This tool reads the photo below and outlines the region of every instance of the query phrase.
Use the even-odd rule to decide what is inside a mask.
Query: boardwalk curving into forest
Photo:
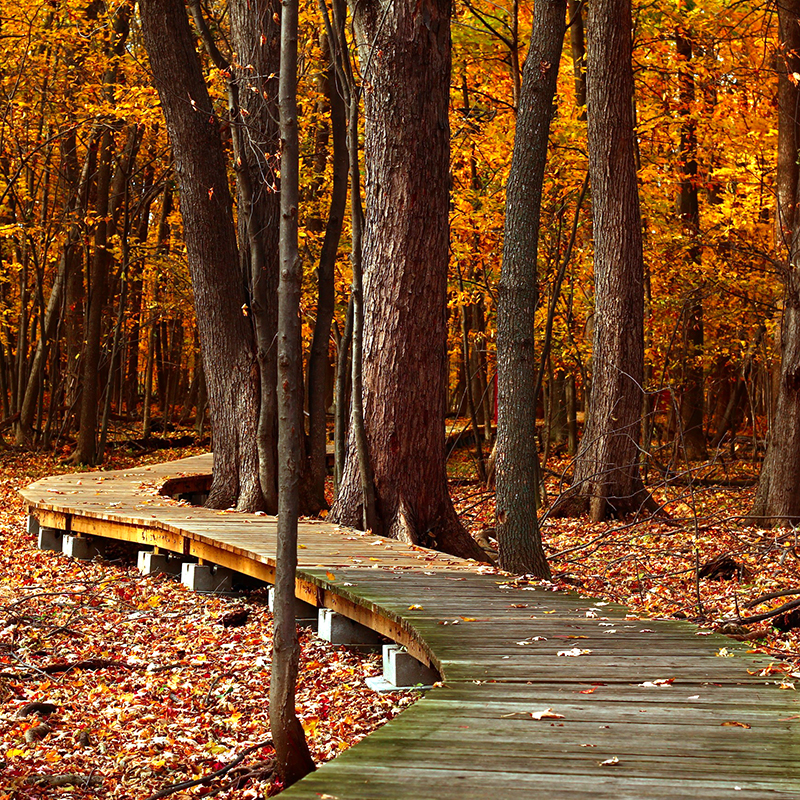
[[[739,643],[681,622],[630,618],[623,607],[533,586],[460,559],[311,520],[300,526],[297,594],[302,600],[344,613],[406,646],[415,657],[439,670],[443,680],[417,704],[286,792],[289,798],[527,798],[545,793],[553,798],[800,798],[800,706],[793,691],[781,691],[769,673],[769,659],[748,654]],[[132,470],[51,477],[31,485],[22,494],[40,525],[78,535],[131,541],[226,567],[268,582],[274,577],[275,518],[213,511],[181,504],[159,493],[164,485],[174,494],[200,490],[211,465],[209,456]]]

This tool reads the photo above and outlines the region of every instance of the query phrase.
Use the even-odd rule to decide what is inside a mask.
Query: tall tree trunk
[[[573,65],[575,92],[575,104],[579,110],[579,119],[586,119],[586,86],[585,41],[583,14],[583,9],[586,4],[583,0],[568,0],[568,9],[571,50]]]
[[[778,139],[777,150],[775,238],[777,248],[782,257],[786,257],[792,244],[800,169],[798,165],[798,152],[800,148],[800,95],[798,91],[796,75],[800,72],[800,25],[797,20],[797,11],[800,6],[795,0],[783,0],[778,6],[778,30],[780,45],[775,55],[778,78],[777,102],[778,106]]]
[[[234,142],[238,195],[238,220],[242,261],[249,291],[259,373],[260,398],[257,437],[260,483],[267,510],[275,514],[278,505],[277,420],[277,351],[275,340],[277,331],[278,293],[279,184],[276,155],[279,151],[277,119],[277,74],[279,70],[280,48],[278,18],[281,4],[275,0],[253,0],[230,4],[232,46],[236,54],[231,88],[236,91],[236,107],[230,109]]]
[[[264,505],[258,475],[256,432],[258,413],[258,374],[252,330],[243,310],[247,301],[237,269],[238,255],[226,166],[218,126],[203,78],[183,1],[177,0],[143,0],[139,3],[143,37],[164,113],[176,163],[187,252],[192,279],[199,336],[203,353],[214,432],[214,468],[208,506],[223,508],[234,505],[241,510],[255,510]]]
[[[630,0],[593,0],[588,16],[587,89],[589,168],[592,189],[595,249],[595,304],[592,364],[593,372],[588,418],[577,459],[571,494],[561,500],[551,513],[575,513],[587,509],[593,522],[633,512],[653,503],[643,486],[639,469],[639,446],[642,410],[644,269],[632,110],[633,89]]]
[[[109,265],[111,260],[108,248],[108,218],[113,137],[110,127],[102,132],[98,158],[97,196],[96,211],[97,218],[88,294],[88,311],[85,335],[85,346],[82,375],[82,386],[79,429],[74,461],[79,464],[95,464],[97,441],[99,374],[101,347],[102,321],[107,295]]]
[[[279,469],[279,503],[276,581],[274,612],[275,616],[270,694],[270,724],[276,756],[276,770],[283,784],[289,786],[315,769],[295,707],[295,694],[300,652],[295,613],[295,579],[297,559],[297,526],[299,511],[299,487],[302,469],[303,412],[301,323],[299,310],[302,278],[302,267],[298,250],[299,150],[297,115],[297,64],[298,0],[283,0],[281,19],[281,43],[279,99],[281,152],[280,263],[278,339]]]
[[[95,210],[97,218],[91,267],[89,271],[88,310],[86,321],[79,431],[76,448],[73,458],[76,463],[94,464],[97,454],[97,437],[99,374],[101,347],[102,321],[108,288],[108,275],[111,258],[108,243],[113,231],[117,187],[112,185],[112,153],[114,139],[110,123],[101,122],[102,130],[99,147]],[[124,51],[129,32],[133,3],[125,1],[114,14],[112,25],[114,34],[107,53],[111,59],[102,79],[104,101],[114,104],[117,79],[117,61]]]
[[[697,272],[701,257],[701,250],[697,243],[700,225],[697,180],[698,176],[696,124],[694,117],[695,82],[692,70],[693,45],[689,34],[679,29],[676,34],[676,50],[680,57],[679,92],[681,127],[681,168],[683,173],[678,194],[677,210],[685,232],[693,242],[686,255],[691,272]],[[702,362],[704,335],[702,289],[697,287],[689,296],[684,334],[683,383],[680,405],[683,450],[687,461],[705,460],[708,456],[704,427],[704,372]]]
[[[334,267],[345,214],[347,197],[348,156],[346,136],[346,113],[341,91],[337,86],[334,66],[332,59],[321,79],[323,90],[329,104],[333,145],[333,182],[328,220],[317,271],[318,279],[318,291],[317,312],[308,366],[309,456],[308,491],[309,499],[314,498],[321,508],[327,506],[324,493],[327,470],[327,446],[326,391],[330,362],[330,335],[335,306]],[[323,56],[331,59],[331,46],[326,35],[324,39]]]
[[[366,433],[373,464],[378,515],[384,534],[407,541],[436,546],[453,554],[484,559],[483,552],[460,525],[448,493],[446,477],[444,401],[447,376],[446,322],[445,318],[448,259],[449,154],[450,4],[447,0],[401,0],[385,7],[375,0],[352,4],[357,38],[361,47],[365,92],[365,147],[367,172],[364,283],[363,397]],[[351,439],[343,483],[332,513],[341,523],[362,525],[362,491]]]
[[[794,523],[800,520],[800,215],[797,210],[800,188],[796,163],[798,114],[800,110],[800,86],[781,72],[785,67],[790,75],[800,69],[797,55],[800,50],[800,1],[787,0],[777,6],[783,47],[778,56],[779,72],[779,131],[783,131],[787,139],[794,138],[794,158],[788,159],[779,142],[778,161],[778,201],[776,227],[785,237],[787,220],[792,219],[792,232],[788,247],[788,258],[783,270],[784,288],[784,308],[781,329],[781,366],[776,410],[767,452],[762,468],[755,500],[750,515],[754,523],[765,526]],[[790,179],[795,181],[791,195],[788,189]]]
[[[566,0],[543,0],[537,4],[528,54],[525,62],[511,170],[507,189],[505,242],[498,298],[498,431],[496,460],[497,524],[500,564],[503,569],[549,578],[550,574],[537,525],[538,461],[535,424],[537,399],[534,313],[538,300],[538,238],[542,191],[558,70],[566,23]]]

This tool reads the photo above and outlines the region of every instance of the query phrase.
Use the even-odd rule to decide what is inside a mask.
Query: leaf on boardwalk
[[[592,653],[592,649],[581,649],[576,647],[569,650],[558,651],[557,654],[559,656],[576,657]]]
[[[601,766],[616,766],[620,764],[620,761],[618,757],[615,756],[611,758],[597,763]]]
[[[733,720],[728,720],[730,721],[725,721],[720,724],[723,727],[735,727],[749,729],[752,727],[749,724]]]
[[[541,711],[530,712],[531,718],[535,720],[552,719],[561,719],[565,718],[565,716],[556,712],[552,708],[548,708]]]
[[[644,688],[670,688],[673,683],[675,679],[671,678],[669,679],[659,679],[652,681],[646,681],[637,685],[638,686]]]

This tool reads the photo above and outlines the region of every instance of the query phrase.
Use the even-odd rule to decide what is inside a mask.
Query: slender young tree
[[[278,329],[278,460],[279,464],[278,487],[279,505],[272,669],[270,685],[270,724],[276,756],[276,770],[284,785],[289,786],[315,769],[295,707],[295,694],[300,652],[295,613],[295,577],[297,561],[297,531],[303,431],[302,352],[301,326],[299,313],[302,275],[298,244],[299,179],[299,149],[297,111],[297,58],[298,0],[283,0],[281,17],[279,99],[280,137],[281,141],[280,262]]]
[[[329,213],[317,271],[318,291],[317,310],[312,342],[308,359],[308,463],[307,495],[321,506],[325,506],[324,490],[327,471],[327,426],[325,402],[327,377],[330,366],[329,352],[331,328],[335,307],[335,263],[346,210],[348,165],[347,118],[342,89],[337,83],[333,52],[335,47],[327,34],[322,37],[322,53],[329,63],[318,79],[330,109],[333,175]]]
[[[497,526],[500,564],[503,569],[549,578],[550,573],[537,526],[538,458],[536,440],[536,370],[534,314],[538,298],[537,267],[541,199],[558,69],[566,25],[566,0],[539,0],[536,5],[530,45],[524,67],[513,155],[506,197],[506,216],[503,261],[499,288],[497,345],[498,357],[498,434],[496,464],[497,505]]]
[[[695,83],[692,62],[694,48],[690,32],[680,28],[676,33],[676,50],[681,59],[679,63],[679,93],[681,125],[681,137],[680,144],[682,177],[678,193],[677,210],[686,235],[694,241],[687,251],[687,261],[692,272],[697,272],[701,259],[701,250],[697,243],[700,230],[700,214],[698,196],[698,171],[696,122],[694,117]],[[684,335],[683,386],[680,407],[682,445],[688,461],[708,458],[704,424],[704,376],[702,362],[704,343],[704,330],[702,288],[696,286],[687,298]],[[686,7],[690,11],[694,3],[688,0]]]
[[[639,447],[641,420],[644,347],[643,331],[644,277],[640,207],[638,194],[632,108],[633,86],[630,0],[593,0],[589,8],[587,31],[587,93],[589,168],[593,202],[595,294],[592,388],[587,423],[576,462],[572,489],[553,507],[552,514],[578,513],[588,510],[593,521],[631,513],[653,502],[643,485],[639,469]]]

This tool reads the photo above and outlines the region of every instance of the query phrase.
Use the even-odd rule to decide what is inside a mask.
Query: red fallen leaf
[[[582,690],[578,693],[585,694],[591,694],[595,692],[597,687],[593,687],[593,688]]]

